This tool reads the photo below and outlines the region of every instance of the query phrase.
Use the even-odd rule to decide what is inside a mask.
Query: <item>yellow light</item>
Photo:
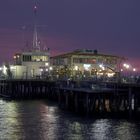
[[[128,70],[130,66],[128,65],[126,65],[126,67]]]
[[[109,77],[113,77],[115,73],[108,73],[107,76]]]
[[[125,63],[125,64],[122,65],[127,69],[131,68],[130,67],[130,65]]]
[[[84,65],[84,69],[88,71],[91,66],[91,64],[84,64],[83,67]]]
[[[75,70],[77,71],[78,70],[78,66],[75,66],[74,69]]]

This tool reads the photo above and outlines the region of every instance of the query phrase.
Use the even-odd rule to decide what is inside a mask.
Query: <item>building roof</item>
[[[118,56],[103,54],[99,54],[97,50],[92,50],[84,49],[82,50],[75,50],[75,51],[62,54],[55,56],[51,57],[54,58],[58,58],[62,57],[60,58],[71,57],[73,55],[77,55],[82,56],[80,55],[90,56],[88,55],[93,56],[98,56],[109,57],[113,57],[122,59],[126,59],[123,57]]]
[[[31,51],[26,51],[28,52],[17,53],[14,55],[33,55],[42,56],[40,55],[45,56],[51,55],[50,54],[50,53],[46,51],[39,51],[37,52],[33,51],[35,52]]]

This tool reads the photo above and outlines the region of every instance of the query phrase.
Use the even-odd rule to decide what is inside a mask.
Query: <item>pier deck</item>
[[[17,80],[13,79],[15,80],[0,80],[0,96],[2,96],[6,98],[19,99],[24,99],[41,98],[52,99],[58,102],[59,106],[66,109],[72,110],[76,112],[81,112],[88,115],[90,114],[109,113],[125,113],[130,115],[131,117],[131,114],[140,114],[140,85],[138,84],[129,84],[108,82],[100,83],[94,83],[90,85],[88,83],[88,87],[80,83],[73,84],[68,84],[65,82],[57,81],[48,81],[39,79],[33,80]]]

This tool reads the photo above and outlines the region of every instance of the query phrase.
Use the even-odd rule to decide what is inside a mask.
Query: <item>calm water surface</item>
[[[30,140],[87,140],[114,140],[140,140],[140,122],[130,121],[125,120],[105,119],[89,119],[82,117],[77,116],[69,112],[62,111],[55,105],[46,101],[38,100],[40,101],[6,101],[0,100],[0,140],[20,140],[25,139]]]

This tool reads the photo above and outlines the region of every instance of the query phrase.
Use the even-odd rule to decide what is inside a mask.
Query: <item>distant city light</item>
[[[126,65],[126,67],[128,70],[130,66],[128,65]]]
[[[136,68],[133,68],[134,73],[136,70]]]
[[[34,9],[37,9],[37,6],[35,4]]]
[[[123,64],[123,65],[125,68],[127,64]]]

